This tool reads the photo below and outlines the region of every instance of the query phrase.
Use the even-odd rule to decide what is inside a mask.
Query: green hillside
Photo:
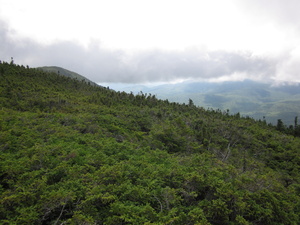
[[[195,106],[191,99],[187,104],[171,103],[167,100],[159,100],[154,95],[141,93],[137,95],[118,92],[60,75],[3,62],[0,66],[0,224],[179,224],[238,224],[259,224],[264,225],[299,224],[300,218],[300,138],[299,125],[287,128],[281,123],[276,127],[248,118],[243,118],[237,113],[233,115],[217,110],[208,110]]]

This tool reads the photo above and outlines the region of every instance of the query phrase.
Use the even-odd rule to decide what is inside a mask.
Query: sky
[[[156,83],[174,83],[184,81],[221,81],[250,79],[258,81],[277,83],[287,83],[300,82],[300,0],[134,0],[25,0],[0,0],[0,60],[9,62],[12,56],[15,63],[32,67],[47,66],[59,66],[78,73],[97,83],[122,83],[133,84]]]

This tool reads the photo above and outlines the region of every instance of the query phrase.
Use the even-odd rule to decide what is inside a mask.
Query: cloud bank
[[[97,41],[91,41],[88,46],[84,46],[76,42],[68,41],[61,41],[46,45],[36,42],[29,38],[22,38],[15,35],[13,30],[10,30],[6,23],[1,20],[0,41],[0,59],[4,61],[9,61],[10,57],[14,57],[15,63],[19,64],[28,65],[31,67],[46,66],[59,66],[79,73],[91,80],[98,83],[140,83],[163,82],[171,82],[183,80],[206,80],[214,81],[250,79],[268,82],[277,81],[289,81],[300,82],[299,75],[300,68],[299,64],[300,54],[300,48],[288,49],[280,54],[275,56],[269,56],[255,55],[250,52],[217,50],[219,51],[209,51],[205,49],[193,48],[188,48],[184,50],[171,50],[167,51],[157,49],[128,52],[124,50],[113,50],[102,47]]]

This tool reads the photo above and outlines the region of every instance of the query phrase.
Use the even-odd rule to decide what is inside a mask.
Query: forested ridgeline
[[[141,93],[136,95],[119,92],[63,76],[9,63],[1,62],[0,70],[0,224],[214,224],[286,224],[299,224],[300,206],[300,175],[300,138],[287,134],[264,122],[242,117],[217,110],[208,110],[195,106],[191,99],[188,104],[179,104],[157,99],[154,95]]]

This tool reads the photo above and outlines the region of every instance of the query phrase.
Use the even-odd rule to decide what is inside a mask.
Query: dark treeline
[[[155,95],[141,93],[136,95],[119,92],[60,75],[9,63],[4,62],[0,63],[0,224],[7,224],[221,224],[300,224],[300,187],[299,182],[300,154],[299,124],[295,117],[295,126],[287,127],[279,121],[276,127],[265,122],[242,117],[238,113],[232,116],[228,111],[210,110],[195,106],[190,99],[188,104],[179,104],[157,99]]]

